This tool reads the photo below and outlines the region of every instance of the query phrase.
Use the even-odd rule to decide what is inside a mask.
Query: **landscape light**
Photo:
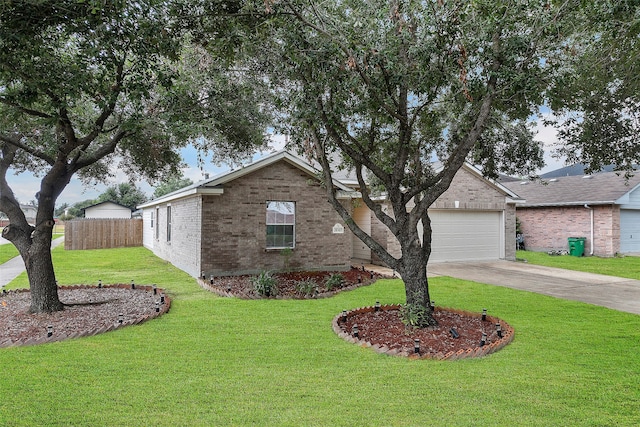
[[[353,335],[355,338],[359,338],[359,330],[357,324],[354,324],[352,330]]]
[[[214,283],[214,277],[212,274],[210,277],[210,284],[213,285]]]
[[[503,336],[501,326],[498,322],[496,325],[496,331],[499,338],[503,338],[501,337]]]
[[[157,295],[157,288],[156,284],[153,284],[152,288],[153,290],[153,294],[156,295]]]
[[[123,320],[124,316],[121,312],[118,316],[118,323],[121,324],[123,323]]]
[[[381,305],[379,301],[376,301],[374,308],[377,313],[380,309]]]
[[[156,307],[155,308],[156,313],[159,313],[160,310],[159,309],[160,302],[158,301],[156,301],[155,304]]]
[[[487,311],[487,309],[485,308],[483,308],[482,313],[482,321],[486,321]]]
[[[161,304],[164,304],[165,302],[165,298],[164,294],[161,294],[160,300]]]
[[[135,284],[133,278],[131,281],[131,289],[135,289]]]
[[[414,353],[419,354],[420,352],[420,340],[416,338],[415,340],[414,338]]]
[[[455,328],[451,327],[449,331],[453,338],[455,339],[459,338],[459,335]]]
[[[480,347],[484,346],[486,344],[487,334],[483,332],[482,335],[482,336],[479,346],[480,344]]]
[[[98,288],[102,288],[102,281],[101,278],[98,282]]]
[[[47,328],[47,337],[51,337],[53,333],[53,327],[52,325],[48,325]]]
[[[361,275],[358,275],[358,283],[362,283],[362,279]]]
[[[347,318],[347,312],[348,311],[344,310],[342,312],[342,321],[345,322],[346,322]]]

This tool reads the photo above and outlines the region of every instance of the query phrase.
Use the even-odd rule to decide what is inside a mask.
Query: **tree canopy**
[[[256,34],[257,41],[246,61],[268,76],[284,131],[291,134],[293,143],[321,164],[330,200],[352,231],[405,280],[408,305],[424,312],[420,325],[432,322],[426,268],[431,249],[431,229],[427,209],[445,192],[465,160],[479,165],[486,176],[495,177],[498,172],[532,173],[542,165],[542,144],[534,140],[529,119],[543,105],[558,74],[571,15],[580,2],[478,1],[349,0],[332,2],[284,0],[253,3],[253,12],[263,11],[273,16]],[[358,227],[338,199],[330,177],[339,168],[350,168],[357,178],[363,201],[400,242],[401,257],[391,256],[383,242],[378,242]],[[371,183],[375,182],[390,205],[388,211],[373,198]]]
[[[181,163],[179,149],[189,143],[214,152],[219,160],[243,159],[265,142],[263,122],[267,114],[254,99],[259,81],[239,80],[227,66],[226,52],[212,49],[205,51],[194,44],[181,15],[186,6],[181,1],[149,0],[134,1],[58,0],[45,2],[24,0],[0,2],[0,209],[10,218],[10,226],[3,229],[3,236],[14,243],[24,259],[31,286],[32,311],[50,311],[60,309],[49,251],[55,201],[75,174],[86,181],[104,181],[118,167],[136,178],[145,177],[152,181],[177,170]],[[35,227],[27,223],[7,180],[8,171],[20,172],[30,170],[42,180],[37,194],[38,212]],[[218,9],[212,6],[212,20],[222,18],[227,12],[226,4],[216,3]]]
[[[164,195],[180,189],[190,185],[194,182],[192,180],[181,175],[172,175],[156,187],[153,194],[153,198],[158,198]]]

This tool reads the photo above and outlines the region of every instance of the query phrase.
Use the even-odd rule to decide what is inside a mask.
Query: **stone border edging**
[[[498,318],[491,316],[486,316],[486,321],[501,324],[503,337],[486,345],[469,348],[464,350],[452,351],[445,353],[440,352],[435,354],[428,353],[423,355],[412,353],[406,350],[390,349],[386,346],[377,344],[372,344],[368,341],[356,338],[346,332],[341,328],[339,323],[344,314],[340,313],[332,319],[332,325],[333,331],[341,338],[348,342],[373,349],[375,352],[392,356],[396,356],[407,357],[411,359],[456,360],[475,357],[482,357],[495,352],[503,348],[508,344],[513,341],[515,332],[513,328],[506,322]],[[441,310],[473,317],[481,317],[481,314],[452,308],[440,307],[436,307],[436,310]],[[375,311],[375,307],[370,306],[352,309],[346,312],[346,316],[348,317],[358,314],[371,312]],[[401,305],[397,304],[380,306],[379,310],[396,310],[400,309]]]
[[[159,312],[153,312],[138,318],[125,321],[121,324],[116,322],[111,326],[107,327],[103,327],[92,330],[64,335],[57,335],[50,337],[46,337],[32,338],[22,342],[0,341],[0,348],[36,345],[40,344],[56,342],[70,339],[93,336],[118,329],[127,326],[140,324],[169,312],[171,300],[164,289],[155,287],[158,294],[164,293],[164,304],[159,306]],[[116,288],[125,289],[133,291],[153,291],[153,286],[145,285],[135,285],[135,289],[132,289],[130,284],[113,284],[111,285],[103,285],[102,288]],[[99,288],[97,286],[83,285],[72,285],[70,286],[58,286],[58,289],[67,290]],[[31,292],[28,288],[8,290],[5,294],[14,293]]]

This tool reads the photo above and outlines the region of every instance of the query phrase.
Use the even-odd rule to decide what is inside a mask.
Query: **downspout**
[[[584,207],[590,210],[590,256],[593,256],[594,252],[594,212],[593,208],[588,205],[589,204],[584,204]]]

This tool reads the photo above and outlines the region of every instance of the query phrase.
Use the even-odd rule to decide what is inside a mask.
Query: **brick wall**
[[[568,237],[585,237],[585,254],[589,255],[591,248],[591,211],[583,206],[568,206],[566,207],[530,208],[517,208],[517,214],[525,240],[525,249],[535,251],[568,250]],[[613,205],[593,206],[594,220],[594,236],[593,241],[594,255],[601,256],[612,256],[620,250],[620,216],[619,207]]]
[[[160,205],[157,217],[154,222],[152,251],[161,258],[170,262],[175,266],[195,277],[201,275],[201,239],[200,234],[201,208],[202,202],[199,196],[176,200]],[[167,241],[167,206],[171,206],[171,240]],[[158,239],[155,238],[155,227],[158,227]]]
[[[292,269],[322,269],[345,270],[349,268],[352,251],[352,234],[327,200],[326,194],[317,181],[304,172],[283,161],[281,161],[225,184],[223,196],[204,196],[202,204],[202,270],[207,275],[251,273],[267,270],[279,270],[284,267],[285,259],[279,250],[266,250],[266,201],[292,201],[296,203],[295,248],[288,262]],[[337,222],[345,228],[344,234],[332,234],[332,228]],[[345,206],[350,206],[350,201],[345,201]]]

